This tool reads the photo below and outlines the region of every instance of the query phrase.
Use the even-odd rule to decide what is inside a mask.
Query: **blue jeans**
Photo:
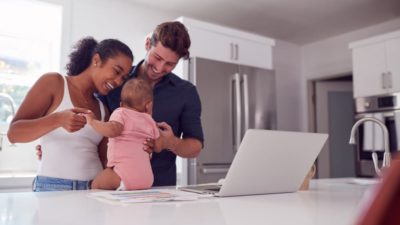
[[[42,176],[36,176],[36,177],[33,182],[33,185],[32,190],[35,192],[56,191],[81,190],[86,190],[90,189],[91,181],[86,181],[74,180],[57,178]]]

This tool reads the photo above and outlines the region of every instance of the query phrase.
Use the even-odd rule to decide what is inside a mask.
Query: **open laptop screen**
[[[248,129],[247,130],[229,170],[225,180],[219,192],[216,193],[217,196],[228,196],[247,195],[277,193],[296,192],[300,186],[308,171],[311,167],[327,139],[328,135],[326,134],[269,130]],[[203,187],[205,193],[210,193],[211,187]],[[189,186],[180,189],[185,190],[192,188]],[[202,187],[195,187],[196,190],[201,190]]]

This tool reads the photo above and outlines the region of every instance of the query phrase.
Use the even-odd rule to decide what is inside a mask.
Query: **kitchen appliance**
[[[276,129],[276,102],[275,79],[273,71],[201,58],[195,57],[185,61],[184,60],[186,71],[182,71],[194,85],[195,84],[199,93],[202,105],[202,123],[204,135],[204,147],[199,156],[194,159],[189,159],[187,164],[188,184],[196,184],[201,183],[216,182],[221,178],[225,177],[246,130],[251,128],[260,129]]]
[[[357,120],[368,117],[371,117],[379,120],[386,125],[389,135],[389,146],[390,152],[395,152],[400,150],[400,92],[391,94],[367,97],[357,98],[355,100],[356,113],[355,118]],[[375,176],[375,172],[371,152],[377,152],[380,165],[383,158],[384,148],[384,135],[382,129],[374,123],[368,121],[358,127],[358,136],[356,140],[357,144],[357,153],[356,172],[358,176],[367,177]]]

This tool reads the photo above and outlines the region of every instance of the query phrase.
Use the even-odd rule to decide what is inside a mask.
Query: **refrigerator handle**
[[[247,74],[243,74],[242,76],[243,82],[243,96],[244,114],[244,131],[243,135],[249,128],[249,93],[248,76]]]
[[[240,76],[237,72],[233,75],[232,84],[232,89],[235,90],[231,93],[232,105],[232,124],[233,130],[232,134],[233,138],[233,151],[236,152],[238,148],[240,143],[241,133],[241,104],[240,83]]]

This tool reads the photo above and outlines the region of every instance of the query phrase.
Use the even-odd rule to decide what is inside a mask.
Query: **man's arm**
[[[202,148],[202,142],[194,138],[185,138],[181,139],[177,137],[173,134],[172,128],[166,123],[162,122],[157,124],[160,129],[160,137],[155,140],[147,139],[145,143],[145,150],[148,151],[154,150],[154,152],[160,152],[164,149],[171,151],[177,155],[184,158],[192,158],[197,157],[200,152]]]
[[[150,153],[154,151],[158,153],[164,149],[166,149],[181,157],[188,158],[193,158],[198,156],[203,146],[203,134],[200,117],[201,117],[201,105],[200,98],[195,87],[193,86],[189,87],[183,96],[185,96],[185,104],[179,116],[180,118],[180,128],[183,134],[183,138],[176,137],[173,132],[172,128],[166,122],[157,123],[157,125],[160,129],[160,138],[155,140],[147,139],[144,144],[144,150]]]
[[[171,151],[177,155],[184,158],[192,158],[197,157],[200,152],[202,148],[202,142],[194,138],[185,138],[181,139],[177,137],[173,134],[172,128],[166,123],[162,122],[157,124],[160,129],[160,137],[155,142],[155,146],[154,151],[158,152],[164,149]]]
[[[180,139],[176,138],[178,139],[174,147],[168,148],[169,150],[173,152],[177,155],[184,158],[194,158],[198,156],[202,148],[202,144],[199,140],[192,138],[188,138]]]

